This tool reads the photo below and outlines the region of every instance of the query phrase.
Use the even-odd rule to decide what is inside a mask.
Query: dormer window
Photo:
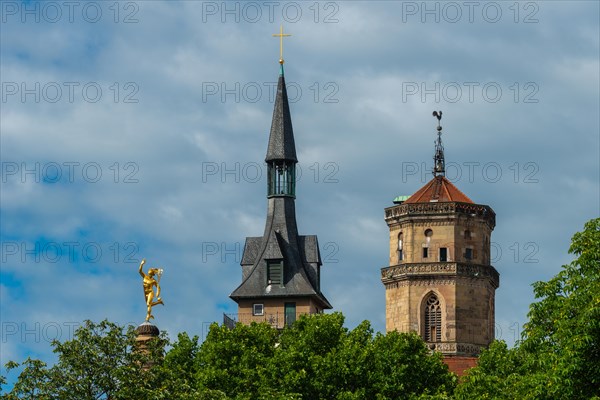
[[[283,260],[268,260],[267,263],[267,285],[274,285],[283,286]]]

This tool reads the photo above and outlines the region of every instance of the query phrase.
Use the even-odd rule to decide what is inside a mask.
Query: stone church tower
[[[441,113],[433,112],[438,119],[438,136],[435,149],[433,179],[411,196],[396,198],[394,206],[385,209],[385,220],[390,230],[390,266],[381,269],[381,279],[385,287],[386,301],[386,331],[418,332],[432,349],[442,353],[451,370],[460,373],[476,363],[476,357],[482,348],[488,346],[494,338],[494,307],[495,291],[499,285],[499,274],[490,263],[490,249],[491,233],[495,226],[495,213],[489,206],[476,204],[445,177],[445,166],[440,124]]]
[[[280,59],[280,72],[266,157],[268,188],[268,208],[264,233],[262,237],[247,237],[241,262],[242,270],[242,282],[229,296],[238,303],[238,316],[225,316],[225,323],[230,325],[236,322],[246,323],[266,321],[277,328],[281,328],[294,322],[298,314],[319,313],[332,307],[320,290],[320,268],[322,264],[316,235],[302,236],[298,234],[295,212],[295,194],[297,158],[283,67],[283,59]]]

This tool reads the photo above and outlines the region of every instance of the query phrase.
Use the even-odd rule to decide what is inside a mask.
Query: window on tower
[[[432,292],[425,300],[424,319],[424,330],[423,332],[424,340],[428,342],[440,342],[442,335],[441,328],[442,324],[441,319],[442,317],[440,301],[436,295]]]
[[[403,234],[401,231],[398,236],[398,248],[397,252],[398,256],[398,262],[401,262],[403,259]]]
[[[464,233],[464,239],[471,239],[471,231],[469,230],[465,230]]]
[[[471,248],[466,248],[465,251],[465,259],[470,261],[471,260],[473,259],[473,249]]]
[[[253,315],[256,316],[260,316],[264,315],[264,305],[262,304],[253,304]]]
[[[439,260],[440,262],[444,262],[448,260],[447,248],[440,248],[439,251]]]
[[[423,250],[422,254],[423,258],[428,258],[428,247],[423,247],[423,249],[421,250]]]

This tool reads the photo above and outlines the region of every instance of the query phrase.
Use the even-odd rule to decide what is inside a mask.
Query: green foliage
[[[392,399],[411,398],[420,394],[439,394],[447,391],[451,393],[456,383],[456,377],[448,372],[447,366],[443,363],[441,353],[435,353],[431,354],[420,337],[414,333],[400,333],[393,331],[386,335],[378,334],[375,339],[374,344],[375,363],[374,370],[379,372],[372,377],[370,386],[373,391],[370,398],[385,399]]]
[[[54,351],[58,356],[58,362],[49,369],[41,360],[28,359],[21,364],[10,362],[6,365],[8,371],[17,368],[22,368],[17,381],[10,393],[2,396],[7,399],[47,399],[82,400],[103,398],[126,399],[145,394],[145,375],[141,367],[148,358],[132,350],[135,340],[133,329],[126,330],[105,320],[97,324],[87,320],[84,325],[76,330],[73,339],[62,343],[53,340]]]
[[[6,364],[7,371],[9,372],[13,369],[23,367],[18,379],[10,393],[3,396],[6,399],[41,399],[48,398],[48,391],[51,379],[45,363],[39,360],[34,360],[29,358],[21,364],[11,361]]]
[[[533,284],[535,296],[540,300],[530,305],[529,321],[525,326],[522,340],[514,349],[508,349],[504,343],[494,343],[480,357],[478,366],[470,371],[463,383],[458,387],[456,398],[461,399],[474,398],[515,399],[588,399],[600,397],[600,219],[593,219],[585,224],[584,231],[574,234],[569,252],[578,257],[566,266],[554,277],[547,282],[537,282]]]
[[[535,296],[542,300],[531,305],[529,315],[530,320],[525,326],[523,348],[530,353],[540,354],[540,369],[547,371],[548,380],[546,389],[549,396],[587,399],[595,395],[600,397],[600,218],[587,222],[584,231],[574,234],[569,252],[579,257],[571,263],[564,266],[562,271],[548,282],[535,282],[534,287]]]
[[[366,346],[369,342],[364,338],[365,332],[370,337],[372,333],[368,324],[363,323],[350,334],[343,326],[344,318],[339,312],[329,315],[303,316],[291,327],[281,332],[280,345],[273,360],[272,377],[272,382],[279,382],[278,386],[285,388],[287,392],[300,394],[304,398],[319,398],[327,399],[334,398],[339,393],[347,392],[346,396],[354,392],[351,382],[356,382],[356,387],[362,387],[362,366],[359,362],[366,357],[361,352],[368,352]],[[363,348],[357,351],[356,346],[360,346],[361,340]]]
[[[176,398],[181,400],[204,399],[213,399],[217,400],[226,397],[219,397],[218,393],[206,394],[202,394],[197,391],[193,384],[194,377],[196,373],[196,364],[195,360],[199,349],[198,339],[197,335],[191,338],[185,333],[180,333],[176,342],[172,344],[172,348],[166,354],[163,360],[155,365],[147,374],[151,383],[152,390],[148,393],[146,398],[165,399],[169,399]]]
[[[517,348],[509,349],[504,341],[496,341],[491,344],[489,348],[480,355],[477,367],[469,370],[468,374],[457,388],[455,395],[456,399],[516,399],[539,399],[539,394],[534,391],[531,384],[536,378],[529,368],[526,355]]]
[[[3,395],[2,399],[73,399],[82,400],[104,398],[116,399],[241,400],[275,400],[330,399],[340,400],[431,399],[430,394],[452,392],[455,377],[449,374],[438,353],[431,355],[422,340],[414,334],[374,334],[370,324],[366,321],[350,331],[343,326],[344,319],[340,312],[328,315],[303,316],[290,327],[280,332],[266,324],[238,325],[233,329],[213,324],[205,341],[199,346],[198,338],[182,333],[163,358],[161,350],[165,344],[164,338],[153,342],[146,352],[135,351],[135,334],[132,327],[128,331],[106,321],[96,324],[88,321],[77,331],[73,339],[64,343],[53,342],[54,351],[59,355],[57,364],[49,368],[41,361],[28,359],[21,365],[9,362],[8,369],[22,368],[17,382],[10,393]],[[153,365],[147,371],[143,365]]]
[[[218,390],[233,398],[255,398],[260,394],[263,387],[268,385],[264,380],[267,375],[268,361],[273,355],[278,334],[276,330],[265,324],[258,324],[254,323],[249,326],[238,324],[234,330],[215,324],[211,325],[208,336],[198,352],[196,381],[200,388]]]
[[[454,379],[442,362],[439,354],[431,355],[422,340],[416,335],[395,333],[373,337],[373,331],[367,320],[351,331],[343,327],[344,317],[340,313],[301,316],[292,326],[284,330],[280,334],[266,325],[237,326],[232,330],[214,325],[201,348],[198,358],[202,365],[198,370],[198,381],[204,389],[219,390],[236,399],[345,399],[349,400],[368,399],[401,399],[429,392],[433,393],[453,389]]]

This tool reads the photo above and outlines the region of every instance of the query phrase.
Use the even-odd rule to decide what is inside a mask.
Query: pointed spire
[[[280,72],[266,157],[268,186],[268,208],[264,234],[260,237],[247,237],[242,260],[243,280],[240,286],[233,291],[230,297],[238,303],[240,312],[247,312],[250,302],[265,301],[266,313],[278,313],[277,308],[283,309],[287,300],[293,304],[297,301],[307,301],[317,311],[333,308],[320,290],[320,268],[322,264],[316,236],[299,236],[295,213],[295,191],[297,158],[286,85],[284,76],[282,40],[286,35],[281,28],[280,34],[272,35],[280,37]],[[258,321],[263,317],[252,318]]]
[[[285,80],[283,73],[283,64],[281,64],[276,97],[275,101],[268,147],[265,161],[267,162],[279,160],[297,163],[294,137]]]
[[[441,136],[442,132],[442,127],[440,123],[442,116],[442,111],[433,111],[433,116],[437,118],[438,122],[437,131],[438,138],[435,142],[435,147],[434,162],[433,175],[437,177],[438,176],[445,176],[445,169],[444,148],[442,144]]]

